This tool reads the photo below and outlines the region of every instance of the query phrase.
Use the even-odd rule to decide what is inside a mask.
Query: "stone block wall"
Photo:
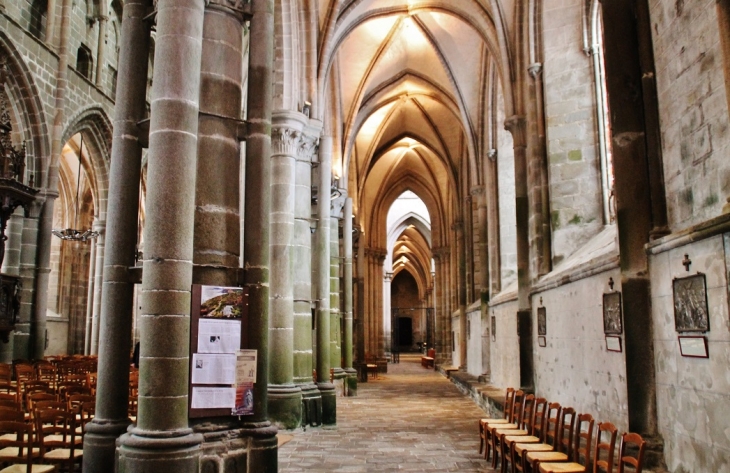
[[[497,132],[497,168],[499,192],[499,225],[501,272],[501,287],[505,287],[517,279],[517,271],[516,226],[515,197],[515,185],[514,150],[512,137],[510,133],[500,128]],[[500,92],[497,123],[504,123],[505,119],[503,97]]]
[[[595,87],[591,57],[583,52],[583,34],[581,26],[581,0],[553,0],[544,2],[543,13],[543,22],[545,29],[543,36],[545,60],[544,75],[547,153],[548,159],[553,252],[554,263],[558,263],[569,256],[602,228],[602,207],[600,165],[596,129]]]
[[[672,231],[681,230],[718,215],[730,192],[730,130],[723,69],[723,57],[720,42],[716,0],[680,0],[674,1],[650,0],[650,6],[660,115],[669,225]]]
[[[467,349],[467,371],[470,373],[483,374],[482,361],[482,342],[481,311],[478,307],[477,310],[467,312]]]
[[[730,416],[727,411],[730,400],[730,321],[728,307],[728,271],[730,267],[730,232],[703,240],[669,249],[655,246],[650,261],[650,273],[652,281],[652,312],[654,335],[659,431],[665,442],[665,460],[670,471],[678,473],[709,473],[730,472]],[[707,338],[709,358],[705,359],[681,356],[678,338],[679,334],[675,329],[672,281],[676,278],[699,273],[706,274],[707,297],[710,329],[707,333],[693,332],[686,335],[700,335]],[[686,253],[692,262],[688,273],[682,263]]]

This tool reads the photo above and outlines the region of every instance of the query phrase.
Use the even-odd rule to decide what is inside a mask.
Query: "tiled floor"
[[[279,473],[305,472],[320,473],[346,472],[350,473],[371,472],[387,473],[401,471],[446,472],[493,472],[478,453],[477,421],[484,414],[470,399],[461,394],[451,382],[438,373],[420,367],[420,357],[401,355],[401,364],[389,364],[388,374],[380,374],[379,379],[359,384],[357,397],[337,397],[337,428],[332,430],[312,429],[293,433],[293,439],[279,448]]]

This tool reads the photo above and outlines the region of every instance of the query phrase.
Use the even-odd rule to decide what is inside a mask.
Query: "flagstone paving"
[[[477,420],[484,415],[474,402],[464,395],[447,379],[437,372],[420,367],[420,356],[402,354],[400,364],[389,364],[387,374],[380,374],[378,379],[358,384],[358,397],[337,397],[337,427],[333,429],[309,428],[305,431],[287,432],[293,438],[279,448],[279,473],[346,473],[414,471],[429,472],[494,472],[478,453]]]

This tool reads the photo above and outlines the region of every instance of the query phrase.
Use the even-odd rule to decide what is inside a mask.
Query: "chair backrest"
[[[73,458],[73,452],[76,447],[75,443],[76,431],[76,415],[66,410],[54,409],[39,409],[36,411],[35,416],[37,443],[41,451],[41,458],[44,456],[46,451],[50,449],[61,448],[70,450],[70,458]]]
[[[607,473],[612,473],[614,456],[614,452],[617,434],[617,429],[614,424],[607,422],[603,423],[599,423],[598,427],[594,457],[593,470],[594,473],[606,472]],[[605,441],[605,432],[608,437],[608,441]],[[602,459],[602,452],[605,457],[605,459]]]
[[[4,363],[0,363],[0,380],[5,382],[10,383],[10,382],[12,378],[12,370],[11,365]]]
[[[27,405],[26,407],[28,412],[32,414],[36,407],[35,407],[38,402],[45,401],[56,401],[57,399],[55,395],[47,393],[33,393],[28,395],[27,400]]]
[[[503,416],[505,419],[509,419],[511,415],[513,404],[514,406],[514,401],[515,389],[511,387],[506,389],[505,398],[504,411]]]
[[[594,427],[594,418],[589,414],[579,414],[575,434],[574,462],[583,464],[588,469],[591,464],[592,439]],[[585,461],[580,461],[582,456]]]
[[[634,473],[642,473],[644,451],[646,443],[640,435],[635,433],[624,433],[622,436],[619,456],[618,473],[625,473],[625,465],[629,465],[633,467]],[[636,452],[635,456],[631,455]]]
[[[546,425],[544,435],[541,440],[545,443],[549,444],[555,448],[558,442],[560,423],[562,412],[562,408],[560,404],[556,402],[548,404],[546,418]]]
[[[573,441],[573,436],[576,419],[576,415],[575,410],[571,407],[563,407],[561,412],[560,423],[558,431],[557,441],[555,447],[557,451],[564,453],[570,458],[572,457]]]
[[[522,406],[522,411],[520,416],[519,427],[527,431],[530,436],[533,431],[534,412],[535,398],[534,394],[526,394]]]
[[[536,436],[542,441],[545,435],[546,421],[546,417],[548,404],[546,398],[535,398],[533,411],[532,430],[532,435]]]
[[[522,412],[525,394],[522,390],[515,390],[513,400],[508,419],[509,423],[519,424]]]
[[[26,473],[31,473],[33,457],[29,452],[33,447],[33,426],[22,421],[22,413],[20,413],[21,420],[0,420],[0,449],[11,448],[17,448],[17,461],[12,462],[19,464],[26,463],[25,469]]]
[[[95,397],[91,395],[87,394],[73,394],[67,397],[67,402],[68,410],[75,413],[80,414],[80,409],[83,403],[90,402],[95,404]]]

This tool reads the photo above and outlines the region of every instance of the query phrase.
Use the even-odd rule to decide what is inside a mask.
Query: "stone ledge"
[[[462,371],[456,371],[446,370],[451,367],[438,366],[437,370],[449,378],[460,391],[469,397],[486,413],[487,417],[500,418],[504,416],[505,393],[505,389],[482,382],[479,378]]]

